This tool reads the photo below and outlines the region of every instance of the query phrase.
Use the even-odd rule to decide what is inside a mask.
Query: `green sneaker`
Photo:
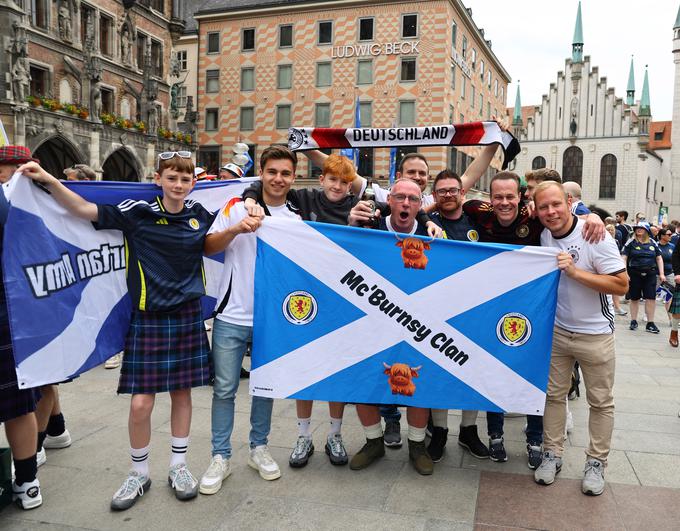
[[[360,470],[366,468],[376,460],[384,456],[385,455],[384,442],[383,437],[372,439],[367,439],[365,444],[358,453],[354,455],[350,461],[349,466],[351,470]]]

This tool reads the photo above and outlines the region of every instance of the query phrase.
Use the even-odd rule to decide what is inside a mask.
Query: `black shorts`
[[[646,300],[655,300],[656,296],[656,270],[647,270],[629,269],[628,273],[630,278],[629,289],[627,296],[630,300],[638,300],[642,298]]]

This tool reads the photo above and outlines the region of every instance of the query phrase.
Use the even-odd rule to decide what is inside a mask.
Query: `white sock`
[[[170,468],[178,464],[186,463],[186,455],[189,441],[189,437],[177,437],[171,436],[171,453]]]
[[[307,438],[311,437],[311,418],[301,419],[303,418],[298,418],[297,422],[299,435]]]
[[[367,439],[376,439],[382,437],[383,433],[382,425],[379,421],[378,423],[370,426],[363,426],[364,434]]]
[[[416,442],[421,442],[425,440],[426,434],[426,427],[420,428],[415,427],[409,424],[408,427],[408,440]]]
[[[461,427],[466,427],[476,425],[476,422],[478,414],[478,410],[462,410]]]
[[[678,329],[678,325],[680,321],[680,319],[678,319],[674,317],[672,317],[671,322],[671,329],[677,331]]]
[[[448,428],[448,409],[431,409],[431,413],[433,426],[446,429]]]
[[[132,464],[132,469],[144,476],[147,477],[149,476],[149,451],[150,447],[148,444],[146,447],[138,449],[130,448],[130,452]]]
[[[341,431],[342,424],[343,418],[337,419],[331,417],[330,419],[330,423],[329,436],[336,435],[334,434],[339,434]]]

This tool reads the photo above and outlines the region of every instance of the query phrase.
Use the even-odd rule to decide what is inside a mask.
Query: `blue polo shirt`
[[[175,214],[166,211],[159,196],[153,202],[126,200],[117,205],[98,205],[98,221],[93,223],[97,230],[114,229],[122,231],[125,239],[127,284],[134,308],[140,311],[172,312],[185,303],[200,297],[205,293],[205,276],[203,268],[203,248],[206,235],[215,217],[198,203],[192,200],[185,201],[182,211]]]
[[[635,270],[657,271],[656,257],[661,256],[661,252],[656,242],[651,239],[647,243],[643,243],[633,238],[627,242],[622,251],[622,254],[628,257],[627,262],[628,268]]]

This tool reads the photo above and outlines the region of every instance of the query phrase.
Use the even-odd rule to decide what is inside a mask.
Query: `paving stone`
[[[674,455],[661,455],[631,451],[627,451],[627,456],[634,470],[642,485],[646,486],[665,487],[680,489],[680,456]],[[680,493],[676,493],[678,502],[680,502]]]

